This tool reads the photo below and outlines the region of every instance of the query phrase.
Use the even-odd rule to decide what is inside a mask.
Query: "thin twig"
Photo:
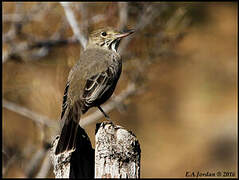
[[[49,152],[48,150],[46,154],[45,152],[45,157],[41,166],[41,168],[36,176],[36,178],[46,178],[52,165],[51,161],[50,163],[50,157]]]
[[[56,121],[54,120],[52,120],[47,117],[36,113],[26,108],[25,108],[3,99],[3,107],[22,115],[27,117],[34,121],[34,122],[44,124],[42,125],[46,125],[49,127],[56,127],[57,125]],[[103,105],[102,106],[102,107],[106,113],[107,111],[107,113],[114,109],[117,105],[129,96],[135,93],[136,89],[135,85],[133,83],[129,84],[127,88],[118,95],[114,97],[115,98],[111,100],[107,103]],[[80,121],[80,125],[83,127],[94,122],[103,117],[102,113],[98,111],[97,111],[93,113],[84,118]]]
[[[120,47],[119,48],[119,52],[122,53],[133,38],[134,36],[134,34],[136,34],[140,31],[141,31],[157,17],[161,14],[163,7],[162,8],[160,11],[157,9],[152,5],[149,6],[146,6],[145,5],[143,14],[139,14],[137,23],[138,22],[135,26],[136,33],[135,33],[127,38],[123,41],[122,42]]]
[[[122,29],[126,28],[128,19],[128,2],[118,2],[119,14],[119,22],[118,27],[120,30],[124,30]]]
[[[9,159],[11,160],[8,160],[7,164],[3,163],[2,166],[3,164],[2,171],[2,175],[4,176],[7,172],[11,165],[15,163],[17,158],[17,155],[16,154],[14,155]]]
[[[25,169],[26,169],[25,172],[26,177],[31,178],[29,177],[33,177],[33,176],[36,172],[36,170],[38,167],[46,152],[44,148],[40,148],[32,157],[28,164],[27,165]]]
[[[57,125],[55,121],[50,119],[47,117],[43,115],[41,115],[28,109],[24,107],[22,107],[16,104],[11,102],[4,99],[2,100],[3,106],[3,107],[7,109],[22,115],[32,120],[36,123],[41,123],[39,124],[47,125],[49,127],[55,127]]]
[[[80,27],[82,28],[82,32],[86,31],[87,29],[88,31],[89,23],[89,18],[90,20],[89,16],[88,9],[85,3],[83,2],[79,3],[76,3],[78,4],[74,7],[77,7],[78,11],[80,14],[81,18]]]
[[[15,13],[11,14],[10,18],[15,18],[16,21],[13,21],[11,25],[10,30],[6,33],[3,34],[3,41],[1,42],[9,44],[10,48],[7,49],[9,50],[4,50],[3,52],[2,59],[2,63],[4,63],[12,57],[20,57],[20,58],[24,57],[25,53],[25,51],[30,50],[31,50],[31,46],[29,42],[30,39],[34,42],[33,40],[37,38],[33,37],[29,34],[25,34],[22,30],[23,25],[25,25],[33,20],[38,20],[43,16],[45,11],[49,9],[48,6],[43,3],[37,3],[31,7],[31,8],[28,13],[23,12],[22,5],[24,4],[19,2],[15,4]],[[30,59],[34,59],[33,56],[37,57],[44,56],[48,54],[48,47],[40,49],[37,53],[33,55]],[[24,39],[28,41],[16,43],[15,41],[17,36],[20,36],[18,35],[24,36]],[[8,16],[4,14],[3,18],[8,18]],[[58,44],[53,44],[56,45]]]
[[[26,108],[25,108],[3,99],[3,107],[22,115],[27,117],[34,121],[34,122],[49,126],[50,127],[56,127],[57,125],[56,121],[54,120],[52,120],[47,117],[34,112]],[[118,95],[114,97],[115,98],[111,100],[102,106],[102,107],[106,113],[110,112],[111,111],[121,102],[129,96],[135,93],[136,91],[136,89],[135,84],[131,83],[130,83],[125,90],[124,90]],[[83,127],[92,123],[103,117],[102,113],[98,111],[95,111],[95,112],[82,119],[79,124]]]
[[[73,12],[71,8],[69,7],[69,3],[65,2],[60,2],[60,3],[64,9],[66,16],[67,19],[72,29],[74,34],[81,44],[84,49],[85,49],[87,41],[86,37],[82,34],[82,32],[79,27]]]

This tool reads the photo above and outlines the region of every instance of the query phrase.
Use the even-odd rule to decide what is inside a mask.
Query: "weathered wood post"
[[[55,155],[55,151],[59,137],[58,135],[53,142],[50,154],[53,165],[53,170],[56,178],[93,178],[94,176],[94,149],[92,148],[90,140],[87,134],[84,130],[83,128],[79,127],[78,129],[76,143],[76,149],[74,152],[70,152],[62,153],[58,155]]]
[[[77,136],[77,142],[76,150],[72,152],[63,153],[56,156],[54,153],[58,140],[59,136],[57,136],[52,145],[51,152],[51,157],[54,169],[54,173],[56,178],[80,178],[84,177],[91,178],[140,178],[140,156],[141,152],[139,143],[134,134],[120,126],[114,125],[112,122],[106,121],[96,125],[96,135],[95,137],[96,143],[95,152],[92,148],[89,138],[83,128],[79,128]]]
[[[120,126],[115,125],[111,122],[105,121],[107,122],[102,122],[96,130],[96,134],[95,139],[96,143],[95,150],[95,178],[140,178],[140,152],[141,152],[139,143],[134,134]]]

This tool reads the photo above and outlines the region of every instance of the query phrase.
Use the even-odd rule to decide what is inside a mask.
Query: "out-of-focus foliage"
[[[126,28],[136,28],[136,32],[131,38],[123,40],[120,46],[120,50],[123,57],[123,72],[115,92],[116,96],[131,82],[136,83],[138,91],[134,96],[127,99],[116,109],[108,114],[114,122],[125,127],[133,132],[139,140],[141,147],[141,177],[185,177],[186,172],[236,172],[237,166],[237,59],[237,3],[190,3],[132,2],[121,4],[116,2],[80,3],[75,2],[70,4],[72,11],[78,22],[83,35],[87,37],[88,32],[103,26],[112,26],[122,30]],[[81,45],[77,40],[74,34],[61,4],[56,2],[49,3],[35,2],[27,3],[3,2],[3,10],[2,57],[3,61],[2,68],[3,98],[9,101],[54,120],[57,126],[51,127],[35,122],[28,118],[6,108],[2,108],[3,116],[3,149],[3,177],[40,177],[39,172],[44,164],[44,157],[51,141],[57,133],[63,93],[69,70],[80,57]],[[95,123],[85,127],[94,146],[94,135]],[[48,177],[54,177],[51,168],[44,175]],[[124,12],[128,12],[125,19]],[[85,115],[91,114],[92,110]]]

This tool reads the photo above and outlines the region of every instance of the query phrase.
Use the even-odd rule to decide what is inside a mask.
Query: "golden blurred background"
[[[200,172],[204,173],[229,172],[230,176],[237,177],[237,141],[237,118],[237,84],[238,68],[237,53],[238,35],[237,2],[185,3],[152,3],[134,2],[130,3],[105,2],[91,3],[70,3],[69,6],[78,22],[83,34],[87,36],[88,31],[104,26],[111,26],[122,29],[126,27],[137,28],[136,32],[132,38],[122,42],[123,72],[116,89],[114,97],[121,93],[126,87],[128,83],[136,83],[137,91],[131,96],[125,99],[118,107],[113,109],[109,114],[114,123],[125,127],[136,135],[141,147],[141,178],[185,177],[187,172]],[[80,57],[81,45],[75,38],[73,31],[66,17],[64,9],[60,3],[54,2],[50,3],[44,2],[26,3],[5,2],[1,4],[3,8],[2,79],[3,111],[2,132],[2,169],[3,177],[54,177],[53,170],[46,154],[49,144],[58,133],[63,93],[69,70]],[[14,110],[18,106],[47,118],[53,125],[44,125]],[[94,139],[95,123],[105,120],[102,118],[84,127],[88,134],[94,148]],[[92,108],[85,116],[89,115],[97,109]]]

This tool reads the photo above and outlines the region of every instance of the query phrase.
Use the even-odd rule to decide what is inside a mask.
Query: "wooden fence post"
[[[59,139],[59,136],[56,137],[52,144],[51,152],[50,154],[53,165],[54,173],[56,178],[109,178],[140,178],[140,154],[141,152],[139,143],[134,134],[120,126],[114,125],[112,122],[106,121],[96,125],[96,135],[95,137],[96,143],[95,152],[92,148],[90,140],[88,136],[84,130],[80,126],[78,129],[76,148],[75,152],[68,152],[57,155],[54,154],[57,143]]]
[[[102,122],[96,130],[95,143],[96,141],[95,152],[95,178],[140,178],[140,156],[141,152],[139,143],[134,134],[120,126],[115,125],[111,122],[106,121]]]
[[[87,134],[82,127],[78,127],[77,137],[76,142],[76,150],[73,152],[68,152],[62,153],[58,155],[55,155],[55,151],[59,137],[59,136],[56,137],[52,144],[52,146],[50,156],[51,159],[53,164],[53,170],[56,178],[94,178],[94,149],[92,148],[90,140]]]

